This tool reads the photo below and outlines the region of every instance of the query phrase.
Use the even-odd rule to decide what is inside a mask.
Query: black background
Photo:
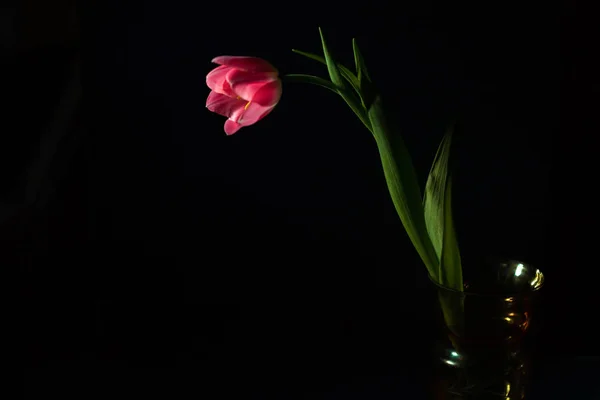
[[[403,134],[423,183],[446,126],[457,118],[455,216],[462,253],[468,257],[487,254],[504,255],[533,263],[546,273],[547,282],[538,365],[554,377],[570,357],[598,355],[593,310],[596,304],[586,257],[568,243],[586,236],[586,199],[574,199],[581,188],[565,173],[586,165],[566,161],[564,154],[576,147],[577,118],[571,114],[575,71],[564,60],[578,49],[565,43],[566,9],[500,3],[492,5],[377,2],[359,3],[211,3],[147,1],[80,5],[85,124],[89,135],[56,199],[16,252],[27,269],[25,298],[28,318],[26,360],[33,367],[28,388],[66,384],[48,372],[63,368],[92,393],[124,383],[133,390],[164,390],[167,395],[202,394],[207,386],[265,395],[325,392],[362,376],[399,375],[406,381],[390,383],[412,391],[419,378],[419,355],[427,347],[423,316],[429,309],[427,276],[402,228],[389,197],[374,140],[340,98],[322,88],[289,83],[284,86],[281,102],[269,117],[228,137],[223,132],[224,119],[204,109],[208,91],[204,81],[213,57],[224,54],[257,56],[269,60],[283,73],[309,73],[326,77],[326,67],[291,52],[292,47],[317,53],[321,50],[317,27],[321,26],[335,56],[352,67],[351,38],[356,37],[395,127]],[[105,372],[85,374],[86,368]],[[131,368],[146,368],[134,375]]]

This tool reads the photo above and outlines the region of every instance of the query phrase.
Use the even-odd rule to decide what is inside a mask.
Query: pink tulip
[[[268,62],[259,58],[238,56],[221,56],[213,59],[212,62],[221,65],[209,73],[206,78],[206,82],[211,91],[206,102],[206,107],[211,111],[224,116],[228,118],[224,126],[225,133],[230,136],[243,127],[254,124],[269,114],[279,101],[282,91],[281,82],[278,76],[278,71]]]

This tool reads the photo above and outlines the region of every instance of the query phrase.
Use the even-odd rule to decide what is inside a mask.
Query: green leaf
[[[359,97],[358,100],[353,93],[347,90],[339,68],[333,57],[329,51],[321,29],[319,26],[319,31],[321,39],[325,60],[331,80],[336,87],[338,87],[338,92],[359,118],[368,129],[371,130],[371,128],[365,108],[360,99],[360,92],[358,92]]]
[[[464,335],[464,297],[454,292],[451,292],[447,290],[438,290],[438,297],[447,328],[452,332],[454,336],[461,337]],[[454,348],[458,351],[460,350],[458,341],[452,338],[451,334],[449,338],[451,339]]]
[[[426,226],[420,190],[416,173],[407,149],[400,135],[391,133],[385,120],[380,98],[378,95],[367,112],[372,126],[372,131],[378,146],[384,172],[390,194],[396,210],[409,237],[432,277],[437,278],[439,263]]]
[[[339,63],[335,64],[337,65],[341,74],[352,87],[359,96],[360,94],[360,90],[358,78],[356,76],[351,70]],[[314,54],[301,51],[296,49],[292,49],[293,52],[304,56],[322,63],[322,64],[327,65],[327,63],[324,57],[320,56]]]
[[[355,65],[356,69],[359,89],[358,91],[360,94],[362,104],[367,108],[369,108],[375,98],[376,94],[375,92],[363,58],[357,44],[356,40],[352,39],[353,50],[354,54]]]
[[[325,63],[327,67],[332,82],[337,89],[338,94],[343,98],[353,111],[368,129],[371,130],[370,122],[368,118],[366,110],[362,103],[360,96],[360,92],[357,92],[359,96],[358,98],[352,91],[348,90],[342,78],[343,74],[340,67],[334,60],[327,47],[324,37],[320,28],[319,31],[321,37],[322,45],[325,58],[323,60],[321,57],[296,51],[300,54],[306,55],[307,57],[316,59]],[[358,82],[356,77],[348,70],[348,74],[344,74],[344,76],[349,75],[345,80]]]
[[[319,26],[319,32],[321,39],[323,51],[326,63],[331,80],[337,87],[341,88],[345,88],[345,85],[340,72],[334,60],[327,47],[321,28]]]
[[[459,291],[464,291],[463,282],[461,258],[452,214],[452,178],[449,176],[447,183],[445,194],[444,211],[445,220],[444,224],[445,226],[443,240],[442,253],[440,265],[449,287]]]
[[[365,79],[369,82],[372,82],[369,75],[363,58],[358,47],[357,41],[353,38],[352,41],[354,54],[355,64],[357,72],[357,76],[359,81],[359,83]]]
[[[333,83],[324,79],[315,76],[303,74],[288,74],[283,77],[287,81],[305,83],[313,84],[319,86],[326,88],[332,91],[337,94],[339,94],[337,89]]]
[[[452,128],[446,132],[437,152],[426,184],[423,202],[426,226],[437,256],[440,261],[437,277],[439,283],[459,291],[463,291],[463,284],[461,260],[452,216],[452,183],[449,166],[452,132]]]
[[[349,92],[339,89],[331,82],[315,76],[300,74],[288,74],[283,77],[286,81],[308,83],[317,85],[328,89],[341,96],[367,128],[367,129],[371,130],[371,128],[366,111],[362,106],[356,96]]]

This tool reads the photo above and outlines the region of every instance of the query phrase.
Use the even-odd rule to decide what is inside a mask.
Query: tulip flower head
[[[240,128],[254,124],[269,114],[279,101],[282,93],[281,81],[278,76],[278,71],[268,62],[259,58],[240,56],[220,56],[213,59],[212,62],[220,65],[208,74],[206,78],[207,85],[211,90],[206,102],[206,107],[211,111],[228,118],[224,126],[225,134],[231,135],[237,132]]]

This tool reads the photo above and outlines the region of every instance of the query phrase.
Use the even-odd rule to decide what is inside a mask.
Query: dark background
[[[209,60],[223,54],[259,56],[270,61],[283,73],[309,73],[326,77],[326,67],[291,52],[291,48],[320,52],[317,26],[321,26],[335,56],[352,67],[351,38],[356,37],[395,127],[403,134],[423,183],[443,132],[456,119],[455,217],[463,255],[502,255],[534,263],[547,275],[537,358],[539,382],[566,377],[562,369],[585,356],[598,356],[593,262],[589,262],[594,178],[583,176],[590,168],[580,136],[593,129],[580,118],[594,108],[582,99],[598,91],[594,81],[578,81],[588,67],[585,22],[575,25],[573,9],[545,6],[370,2],[366,4],[287,3],[103,2],[44,2],[32,0],[15,5],[5,39],[6,97],[12,102],[6,125],[19,128],[2,136],[3,187],[2,242],[5,264],[25,272],[22,288],[27,395],[40,389],[75,392],[80,385],[93,393],[112,393],[122,383],[135,393],[202,394],[208,388],[239,389],[247,395],[286,396],[343,390],[371,398],[387,398],[357,387],[343,389],[344,384],[382,380],[384,386],[417,393],[421,353],[427,349],[427,313],[431,306],[428,280],[390,201],[374,141],[343,101],[320,87],[285,84],[281,102],[269,117],[226,138],[222,118],[205,110],[205,76],[214,66]],[[63,128],[52,146],[43,140],[57,123]],[[55,121],[72,104],[67,123]]]

